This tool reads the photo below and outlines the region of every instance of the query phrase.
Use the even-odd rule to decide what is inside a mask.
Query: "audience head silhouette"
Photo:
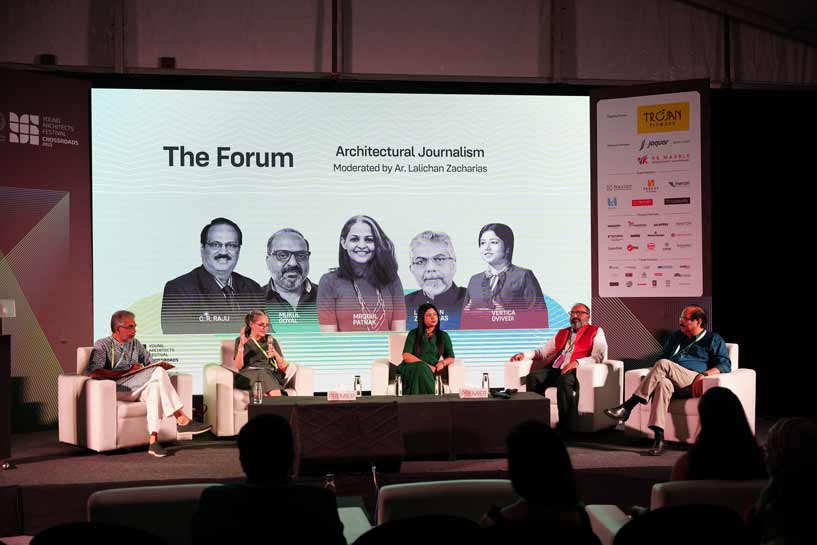
[[[529,503],[559,505],[574,507],[579,500],[572,465],[565,445],[555,432],[542,422],[530,420],[520,424],[512,430],[507,439],[509,476],[515,491]],[[547,463],[548,471],[543,471],[543,460]]]
[[[294,446],[291,428],[287,420],[277,415],[269,414],[262,414],[253,418],[241,429],[238,439],[239,456],[241,465],[247,477],[248,482],[252,484],[270,484],[286,482],[291,476],[294,459]]]
[[[812,502],[802,500],[812,496],[817,482],[817,424],[806,417],[782,418],[770,428],[765,446],[767,467],[770,477],[769,483],[761,494],[755,509],[755,517],[759,530],[762,543],[814,543]]]
[[[689,456],[689,476],[694,479],[747,479],[764,477],[765,473],[762,453],[753,433],[740,400],[731,390],[721,387],[715,387],[706,391],[699,401],[700,430]],[[722,463],[724,459],[730,460],[729,464]]]
[[[765,446],[767,467],[770,475],[774,478],[794,477],[799,475],[810,476],[817,474],[817,424],[808,418],[800,417],[780,419],[770,428]]]

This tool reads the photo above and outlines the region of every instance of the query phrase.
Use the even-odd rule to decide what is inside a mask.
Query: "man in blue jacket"
[[[707,320],[704,308],[693,305],[684,308],[679,319],[679,330],[673,333],[665,343],[658,360],[629,399],[619,406],[604,411],[611,418],[624,422],[628,419],[633,408],[639,403],[646,404],[652,398],[649,426],[654,432],[654,442],[648,454],[655,456],[661,455],[665,449],[664,436],[665,422],[671,398],[677,391],[680,397],[699,397],[702,393],[703,385],[702,378],[714,374],[731,372],[731,364],[723,338],[716,333],[706,331]]]

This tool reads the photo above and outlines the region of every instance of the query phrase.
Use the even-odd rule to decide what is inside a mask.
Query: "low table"
[[[353,401],[330,402],[324,397],[268,397],[261,404],[249,406],[249,418],[266,413],[277,414],[287,419],[292,424],[298,460],[329,461],[428,458],[450,459],[502,454],[506,453],[505,440],[510,430],[520,422],[531,419],[549,423],[550,401],[536,393],[518,392],[510,398],[461,399],[455,394],[440,396],[427,395],[405,396],[365,396]]]

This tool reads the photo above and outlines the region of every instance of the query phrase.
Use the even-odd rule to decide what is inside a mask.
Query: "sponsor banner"
[[[701,185],[701,143],[700,96],[696,91],[601,100],[597,103],[597,158],[598,186],[596,247],[598,251],[599,296],[606,297],[696,297],[703,294],[703,279]],[[626,272],[622,280],[617,277],[612,266],[626,268],[630,263],[638,273]],[[670,276],[674,271],[683,271],[684,277]],[[649,267],[660,272],[648,274]]]

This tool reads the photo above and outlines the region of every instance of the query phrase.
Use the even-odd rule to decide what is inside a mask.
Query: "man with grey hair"
[[[86,372],[93,379],[107,379],[116,381],[117,399],[125,401],[143,401],[146,405],[147,430],[149,435],[149,444],[148,453],[155,457],[165,457],[168,453],[158,441],[158,433],[161,421],[171,415],[176,419],[178,432],[197,434],[207,432],[211,426],[192,421],[184,412],[182,403],[166,371],[175,367],[165,361],[154,362],[150,354],[136,337],[136,326],[134,313],[121,309],[113,314],[111,320],[111,336],[97,340],[94,345]]]
[[[585,303],[575,303],[569,313],[570,326],[560,330],[538,349],[521,352],[511,356],[510,361],[532,360],[530,371],[525,380],[527,391],[544,395],[547,387],[557,387],[558,426],[563,431],[568,431],[577,424],[579,387],[576,370],[579,366],[602,362],[607,354],[607,345],[604,331],[598,326],[590,325],[590,309]]]
[[[273,324],[288,324],[317,323],[316,304],[318,286],[309,280],[310,258],[309,244],[301,232],[292,228],[283,228],[274,233],[268,240],[266,263],[271,276],[265,288],[265,297],[269,317]]]
[[[410,244],[410,269],[421,289],[405,296],[406,309],[408,318],[407,328],[416,327],[416,315],[418,307],[425,303],[432,303],[438,308],[441,328],[447,329],[459,329],[461,314],[466,292],[465,288],[456,286],[453,281],[456,271],[456,255],[450,238],[446,233],[428,230],[420,233],[413,238]]]

